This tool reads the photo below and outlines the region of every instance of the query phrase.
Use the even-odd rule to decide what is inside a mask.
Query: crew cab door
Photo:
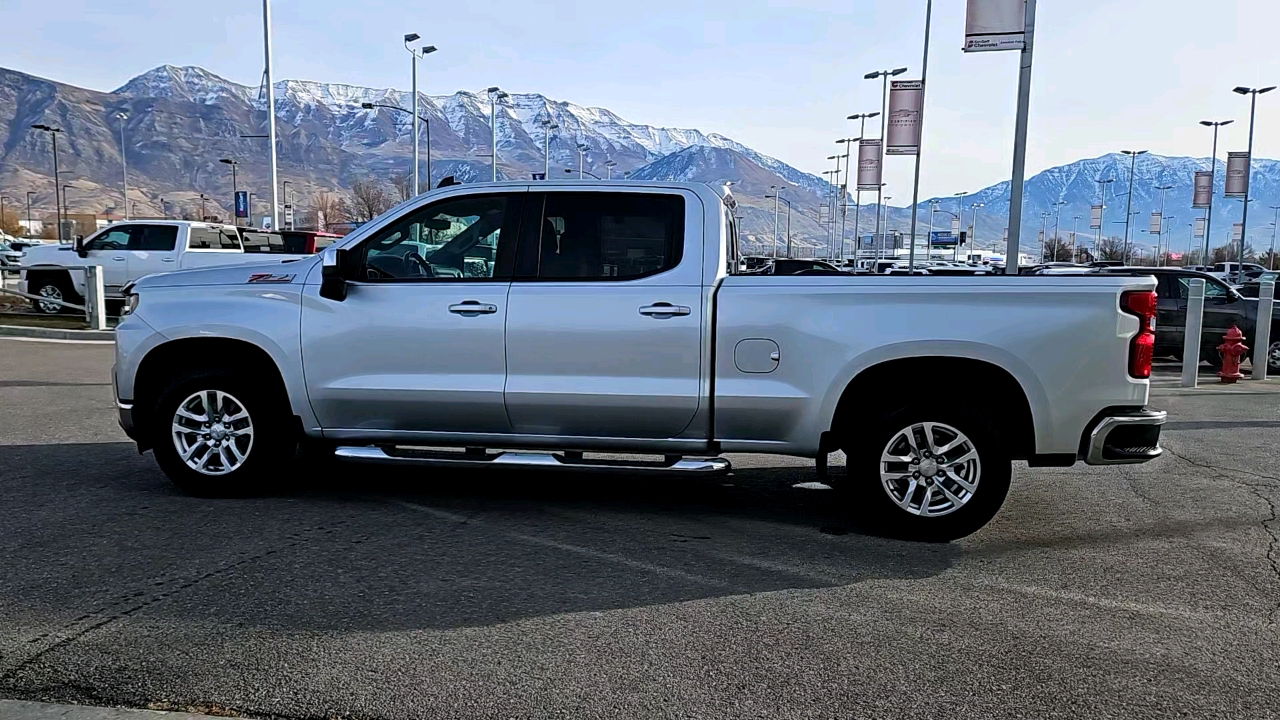
[[[702,204],[695,194],[681,191],[635,193],[566,190],[532,194],[527,205],[516,272],[508,299],[506,409],[515,433],[583,437],[664,439],[677,437],[689,426],[699,407],[703,314],[701,298],[701,252]]]
[[[503,397],[505,377],[504,331],[508,309],[507,295],[525,192],[457,194],[418,206],[386,222],[358,245],[346,249],[358,258],[359,280],[348,281],[345,301],[320,298],[318,285],[308,285],[304,292],[301,337],[305,380],[311,405],[322,427],[336,437],[354,437],[363,432],[382,437],[397,433],[510,433]]]
[[[128,278],[133,280],[155,273],[172,271],[178,269],[176,261],[179,226],[164,224],[139,224],[132,227],[128,249]]]

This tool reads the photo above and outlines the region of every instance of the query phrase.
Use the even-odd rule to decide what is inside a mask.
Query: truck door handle
[[[127,257],[121,256],[113,256],[112,260],[117,261],[125,261]]]
[[[175,262],[175,258],[169,257],[165,258],[161,258],[161,262],[165,262],[170,263]]]
[[[688,316],[691,312],[691,308],[684,306],[678,306],[665,302],[658,302],[651,305],[643,306],[638,309],[640,314],[660,319],[664,319],[676,316]]]
[[[492,304],[482,303],[473,300],[469,300],[457,304],[453,304],[448,307],[449,312],[467,317],[472,317],[484,314],[492,314],[496,313],[498,309],[496,305]]]

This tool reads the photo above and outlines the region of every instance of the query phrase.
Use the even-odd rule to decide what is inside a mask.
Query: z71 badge
[[[247,278],[246,283],[291,283],[297,274],[283,274],[261,273],[254,273]]]

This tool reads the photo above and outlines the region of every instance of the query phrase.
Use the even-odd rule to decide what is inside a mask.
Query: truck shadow
[[[952,567],[964,553],[959,546],[914,544],[862,535],[830,492],[792,488],[817,479],[813,466],[745,468],[721,478],[645,479],[580,473],[474,472],[410,472],[363,466],[330,466],[288,478],[282,487],[256,497],[212,500],[185,496],[128,444],[0,446],[0,514],[16,520],[0,532],[0,541],[13,550],[0,560],[0,592],[28,611],[53,610],[55,616],[83,612],[185,622],[212,622],[282,630],[373,631],[481,626],[561,613],[613,610],[753,593],[835,587],[872,579],[929,578]]]

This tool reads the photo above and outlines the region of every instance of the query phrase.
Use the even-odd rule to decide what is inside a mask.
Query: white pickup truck
[[[89,237],[71,244],[46,244],[29,247],[21,260],[21,278],[18,291],[78,304],[85,297],[85,274],[73,267],[95,264],[102,266],[104,288],[108,299],[120,299],[120,289],[128,283],[150,274],[182,269],[264,262],[269,259],[254,253],[251,246],[247,251],[238,228],[230,225],[187,221],[148,220],[121,222],[107,226]],[[63,310],[59,304],[35,300],[32,307],[44,313],[55,314]],[[302,256],[271,254],[272,261]]]
[[[986,524],[1005,500],[1014,460],[1057,466],[1145,462],[1158,456],[1163,413],[1147,410],[1155,307],[1154,278],[1122,276],[885,277],[816,270],[789,275],[739,274],[731,193],[696,183],[553,182],[462,185],[438,189],[401,204],[314,257],[262,267],[226,267],[149,276],[126,288],[129,313],[116,329],[115,389],[121,425],[182,489],[205,496],[244,493],[270,481],[302,446],[354,462],[440,467],[580,469],[602,473],[717,473],[730,469],[724,453],[773,453],[823,459],[838,448],[848,453],[847,473],[831,473],[867,522],[897,536],[939,541],[963,536]],[[653,460],[622,460],[609,453],[649,454]]]

